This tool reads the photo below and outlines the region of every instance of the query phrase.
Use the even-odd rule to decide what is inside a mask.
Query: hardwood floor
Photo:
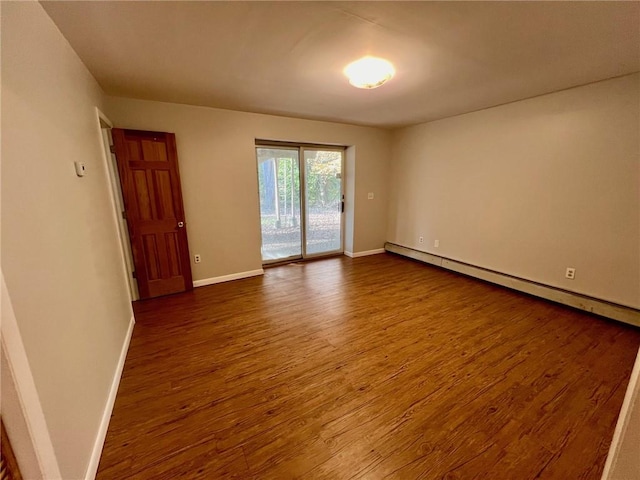
[[[313,479],[530,479],[599,479],[640,340],[640,330],[389,254],[354,259],[344,257],[267,269],[264,276],[199,288],[191,292],[135,303],[136,324],[97,479],[194,479],[198,478]]]

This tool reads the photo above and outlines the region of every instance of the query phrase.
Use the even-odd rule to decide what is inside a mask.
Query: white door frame
[[[344,253],[344,239],[345,217],[344,204],[345,206],[345,184],[344,180],[345,174],[345,147],[323,146],[309,146],[301,145],[299,148],[300,152],[299,155],[301,183],[301,204],[304,211],[303,232],[302,238],[303,240],[302,250],[304,259],[309,259],[335,255]],[[304,156],[306,150],[315,151],[333,151],[341,153],[340,190],[340,198],[342,203],[340,221],[340,247],[335,250],[312,254],[307,254],[307,231],[308,221],[306,198],[307,179],[306,170],[306,164]]]
[[[135,271],[128,228],[124,214],[124,203],[115,155],[111,151],[112,142],[111,135],[112,123],[105,114],[96,107],[97,121],[100,134],[103,163],[109,183],[108,191],[111,199],[113,218],[117,227],[124,275],[129,288],[129,301],[139,300],[139,296],[136,279],[134,277],[134,271]]]

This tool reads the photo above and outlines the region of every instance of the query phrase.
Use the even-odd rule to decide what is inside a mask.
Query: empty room
[[[42,1],[0,1],[2,353],[1,375],[2,479],[163,479],[640,479],[640,2]]]

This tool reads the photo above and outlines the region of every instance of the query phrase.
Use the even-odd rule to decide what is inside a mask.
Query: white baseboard
[[[378,254],[385,253],[385,248],[381,248],[379,249],[370,250],[366,251],[356,252],[345,251],[344,254],[349,257],[354,258]]]
[[[627,475],[632,475],[631,471],[637,472],[640,471],[640,457],[635,456],[624,455],[620,458],[620,448],[627,435],[632,436],[627,433],[629,428],[634,429],[636,433],[640,427],[640,425],[630,423],[633,410],[640,408],[640,349],[639,351],[630,378],[621,410],[618,419],[601,479],[604,480],[613,480],[633,477],[626,476],[624,471],[627,470]],[[631,442],[628,438],[625,442]]]
[[[257,270],[247,271],[223,276],[215,277],[193,281],[193,287],[200,287],[229,281],[247,278],[255,276],[264,275],[264,269],[259,269]]]
[[[387,251],[418,260],[509,288],[606,317],[636,326],[640,326],[640,310],[553,287],[527,280],[457,261],[419,251],[414,249],[386,242],[385,247]]]
[[[135,323],[134,317],[132,315],[122,347],[119,360],[114,375],[111,387],[97,435],[85,477],[85,480],[94,480],[97,472],[111,416],[113,410],[120,381],[123,371],[127,354]]]

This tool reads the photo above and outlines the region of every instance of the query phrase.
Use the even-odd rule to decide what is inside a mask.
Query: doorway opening
[[[343,253],[344,207],[344,148],[338,147],[270,144],[260,143],[256,145],[262,241],[261,251],[263,264],[279,263],[286,261]]]

